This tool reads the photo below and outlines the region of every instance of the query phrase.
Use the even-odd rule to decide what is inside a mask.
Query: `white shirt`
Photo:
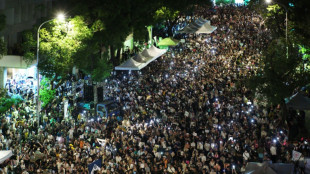
[[[273,155],[277,155],[277,150],[275,146],[271,146],[270,151],[272,156]]]
[[[250,154],[246,151],[243,153],[243,157],[245,161],[246,159],[246,161],[250,158]]]

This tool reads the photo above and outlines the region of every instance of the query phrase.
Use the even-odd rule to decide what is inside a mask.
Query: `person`
[[[287,141],[286,129],[276,125],[279,118],[278,107],[267,108],[258,104],[251,104],[255,100],[243,83],[246,76],[257,71],[262,50],[268,43],[268,30],[260,31],[259,24],[261,20],[253,21],[247,18],[253,14],[247,7],[239,7],[223,6],[214,11],[210,11],[200,7],[190,19],[182,15],[182,21],[188,23],[189,19],[194,20],[200,16],[211,18],[211,24],[219,27],[214,33],[205,36],[193,34],[177,36],[185,39],[185,43],[170,49],[168,53],[154,61],[141,71],[128,73],[112,73],[108,80],[105,95],[120,102],[123,115],[123,120],[118,119],[118,115],[99,120],[88,120],[87,114],[79,113],[77,107],[75,112],[69,113],[69,118],[55,119],[61,115],[63,105],[56,101],[48,108],[46,125],[41,127],[39,132],[34,132],[39,126],[33,124],[33,116],[23,120],[24,123],[20,123],[17,131],[20,135],[4,130],[9,134],[3,134],[2,140],[11,139],[2,145],[12,149],[24,163],[18,164],[23,167],[24,172],[44,171],[48,168],[50,173],[61,173],[73,171],[72,173],[87,173],[88,165],[95,160],[102,159],[101,173],[175,173],[196,173],[200,172],[211,173],[223,172],[228,173],[240,173],[248,161],[259,161],[258,154],[264,153],[265,160],[275,155],[281,159],[281,152],[291,154],[292,148],[287,144],[282,143]],[[62,99],[68,85],[56,89]],[[276,145],[271,143],[271,137],[278,137]],[[34,157],[40,155],[45,158],[36,161]],[[11,128],[15,121],[11,120],[8,124]],[[269,113],[273,113],[273,117],[268,117]],[[277,151],[282,147],[286,148],[282,151]],[[310,146],[305,143],[305,150]],[[1,126],[7,124],[5,119]],[[258,39],[257,32],[262,38]],[[279,129],[285,132],[280,134]],[[6,170],[11,170],[8,166]],[[239,83],[240,87],[235,86]]]

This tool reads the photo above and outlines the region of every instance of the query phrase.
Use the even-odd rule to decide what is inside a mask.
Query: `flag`
[[[292,160],[295,161],[299,160],[302,154],[300,152],[296,151],[293,150],[292,155]]]
[[[100,170],[100,169],[102,165],[102,159],[97,159],[99,160],[96,160],[88,165],[89,174],[93,174],[95,170],[96,171]]]

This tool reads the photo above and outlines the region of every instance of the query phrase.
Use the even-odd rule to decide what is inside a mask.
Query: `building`
[[[19,37],[22,31],[32,28],[38,19],[42,18],[47,16],[52,9],[54,0],[0,0],[0,12],[6,16],[6,26],[0,33],[0,34],[4,39],[7,44],[8,54],[12,54],[14,51],[15,44],[19,42]]]
[[[49,16],[49,14],[52,10],[55,0],[0,0],[0,14],[4,14],[6,18],[6,24],[4,29],[0,33],[0,37],[3,38],[7,45],[8,54],[1,58],[0,59],[0,88],[4,87],[8,78],[12,78],[14,72],[25,71],[25,69],[29,67],[23,60],[21,56],[14,56],[16,48],[19,42],[22,31],[32,28],[34,24],[36,24],[39,19]]]

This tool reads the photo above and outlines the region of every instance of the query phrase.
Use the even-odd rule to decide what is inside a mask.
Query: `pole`
[[[40,91],[40,87],[39,70],[39,39],[40,35],[39,33],[41,28],[44,24],[49,22],[55,19],[51,19],[51,20],[46,21],[41,24],[38,28],[37,33],[37,54],[36,52],[37,56],[37,100],[36,98],[37,103],[35,104],[37,104],[36,113],[38,126],[39,126],[40,120],[40,102],[39,97]]]
[[[286,8],[286,48],[287,54],[286,52],[287,56],[287,60],[288,58],[288,12]]]
[[[277,4],[281,6],[285,9],[286,13],[286,19],[285,23],[286,27],[286,35],[285,33],[286,37],[286,56],[288,60],[288,10],[286,6],[284,4],[277,2]]]

